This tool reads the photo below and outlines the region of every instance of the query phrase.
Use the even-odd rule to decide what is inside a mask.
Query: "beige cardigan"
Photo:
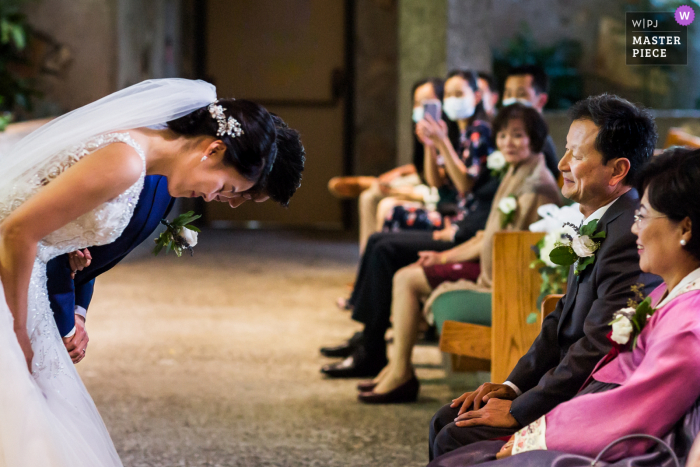
[[[538,219],[537,209],[542,205],[552,203],[560,206],[562,202],[559,188],[552,174],[547,168],[543,154],[539,153],[516,167],[510,166],[499,186],[494,198],[484,231],[476,233],[483,236],[483,241],[480,259],[481,273],[476,283],[464,280],[443,283],[432,292],[425,305],[427,311],[437,296],[449,290],[474,290],[484,292],[490,292],[492,287],[493,240],[496,233],[502,231],[514,231],[525,230]],[[512,195],[517,198],[517,207],[512,222],[502,229],[502,214],[498,207],[500,200]]]

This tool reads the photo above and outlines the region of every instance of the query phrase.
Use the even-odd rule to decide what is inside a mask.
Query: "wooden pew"
[[[540,330],[541,323],[527,324],[527,318],[535,309],[541,283],[540,275],[536,269],[531,269],[529,265],[535,258],[532,248],[544,235],[543,233],[521,232],[500,232],[494,237],[493,273],[494,283],[492,299],[492,323],[491,327],[453,321],[444,321],[439,348],[444,352],[452,354],[453,369],[465,371],[491,370],[491,381],[504,381],[521,356],[528,350]],[[548,307],[554,308],[551,301],[545,301]]]
[[[700,137],[695,136],[688,133],[682,130],[681,128],[674,127],[669,129],[665,143],[663,148],[668,148],[672,146],[683,146],[693,148],[700,148]]]

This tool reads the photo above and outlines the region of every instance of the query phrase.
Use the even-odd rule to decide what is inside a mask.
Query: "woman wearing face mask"
[[[538,218],[537,208],[543,204],[560,203],[559,189],[552,175],[548,170],[541,152],[547,133],[547,125],[539,114],[533,109],[516,104],[501,110],[494,122],[498,148],[503,154],[509,166],[497,192],[488,219],[485,228],[468,241],[446,251],[422,251],[418,262],[403,268],[394,275],[393,298],[391,306],[394,334],[394,354],[390,362],[377,378],[357,387],[362,391],[358,397],[361,402],[372,403],[407,402],[416,400],[419,386],[411,362],[411,354],[416,337],[418,324],[422,318],[420,303],[422,298],[426,297],[441,283],[463,279],[469,281],[479,290],[489,292],[491,285],[491,252],[495,233],[502,230],[523,230]],[[500,208],[503,202],[515,203],[510,217],[505,217]]]
[[[122,465],[108,433],[63,344],[47,298],[46,263],[54,257],[96,245],[108,244],[119,237],[130,220],[146,175],[162,175],[168,178],[168,190],[173,197],[203,197],[205,201],[262,192],[286,205],[299,185],[304,163],[304,151],[297,132],[287,127],[283,121],[252,101],[216,98],[215,87],[202,81],[171,79],[146,81],[113,94],[56,119],[33,132],[0,156],[0,362],[0,451],[4,466],[117,467]]]

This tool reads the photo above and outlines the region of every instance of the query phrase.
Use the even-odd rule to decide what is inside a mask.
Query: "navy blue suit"
[[[110,244],[89,248],[92,258],[91,265],[77,273],[75,279],[71,279],[71,270],[67,255],[60,256],[50,261],[47,266],[48,281],[47,285],[50,303],[61,336],[68,334],[73,328],[75,324],[74,310],[76,305],[87,309],[93,294],[95,278],[113,267],[138,245],[150,237],[159,224],[160,220],[166,217],[172,208],[175,199],[168,194],[166,177],[154,175],[145,177],[144,185],[130,222],[120,237]]]

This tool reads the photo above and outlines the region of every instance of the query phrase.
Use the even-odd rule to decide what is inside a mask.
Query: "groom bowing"
[[[167,217],[174,203],[174,199],[168,193],[167,178],[159,175],[145,176],[144,185],[130,221],[121,236],[112,243],[60,256],[50,261],[47,266],[49,300],[59,332],[74,363],[78,363],[84,358],[88,342],[88,337],[85,327],[86,313],[92,297],[96,277],[114,267],[137,246],[145,240],[149,239],[163,218]],[[261,202],[269,199],[265,193],[261,192],[255,195],[245,193],[237,194],[232,198],[217,197],[216,201],[227,202],[233,208],[237,207],[247,200]]]
[[[509,435],[536,420],[562,402],[573,398],[600,359],[610,350],[611,345],[607,338],[613,313],[626,306],[629,299],[634,297],[631,287],[642,282],[647,293],[660,283],[660,278],[640,272],[635,237],[631,232],[634,212],[639,202],[638,193],[632,187],[635,174],[652,155],[657,137],[654,121],[648,112],[616,96],[602,95],[588,98],[575,104],[570,111],[572,122],[567,138],[566,152],[559,164],[564,180],[562,195],[578,203],[585,218],[584,225],[597,220],[597,230],[607,232],[595,254],[595,260],[576,276],[574,272],[575,265],[570,268],[567,293],[559,302],[555,310],[544,320],[540,334],[503,384],[486,383],[473,392],[466,393],[438,411],[430,423],[430,459],[468,444]]]

